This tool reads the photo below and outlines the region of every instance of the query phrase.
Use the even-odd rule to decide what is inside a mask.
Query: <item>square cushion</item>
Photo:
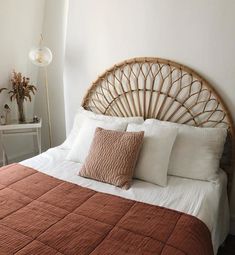
[[[116,186],[121,187],[128,189],[130,186],[133,175],[133,172],[142,143],[144,135],[144,131],[138,132],[123,132],[110,130],[106,130],[101,128],[97,128],[87,157],[84,164],[80,170],[79,175],[85,177],[112,184]]]
[[[137,132],[140,131],[144,131],[144,139],[141,151],[137,163],[136,168],[134,172],[134,177],[148,182],[162,186],[167,186],[167,176],[169,161],[173,145],[177,135],[178,129],[174,127],[167,127],[151,124],[142,123],[144,124],[128,124],[127,131]]]

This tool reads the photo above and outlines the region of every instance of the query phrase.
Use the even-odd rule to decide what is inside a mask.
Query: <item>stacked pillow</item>
[[[139,124],[144,122],[144,119],[141,117],[116,117],[99,114],[94,113],[86,110],[81,107],[75,117],[72,129],[69,135],[65,141],[60,147],[62,149],[72,149],[73,145],[74,144],[79,133],[83,125],[86,120],[91,120],[102,121],[108,123],[113,122],[111,123],[120,124],[124,124],[123,128],[123,132],[124,131],[129,123],[135,123]]]
[[[100,127],[106,129],[120,131],[125,131],[127,125],[126,124],[122,122],[108,121],[104,121],[92,119],[86,119],[83,123],[83,124],[79,130],[79,131],[72,147],[67,157],[67,159],[73,161],[83,163],[85,160],[88,154],[95,132],[96,128]]]
[[[76,116],[72,130],[64,143],[59,148],[70,150],[66,158],[68,160],[81,163],[84,163],[79,175],[105,182],[124,188],[129,188],[133,175],[133,173],[137,159],[142,144],[143,136],[143,132],[140,132],[137,137],[135,133],[125,132],[129,123],[143,123],[144,119],[141,117],[115,117],[96,114],[81,108]],[[100,128],[107,129],[106,131],[111,133],[113,135],[104,135]],[[120,146],[114,145],[112,139],[119,141]],[[114,165],[114,158],[120,159],[116,161],[117,165]],[[126,162],[126,168],[123,168],[123,162]],[[104,137],[108,137],[107,143]],[[123,160],[129,158],[131,161]],[[109,154],[112,150],[111,158]],[[104,139],[102,144],[100,140]],[[125,154],[121,154],[122,150]]]
[[[109,183],[122,188],[129,188],[133,177],[145,181],[162,186],[167,186],[167,175],[173,175],[181,177],[209,181],[214,180],[217,176],[220,160],[222,154],[227,132],[226,128],[202,128],[151,119],[144,121],[142,117],[137,117],[123,118],[100,115],[80,109],[76,117],[71,133],[61,147],[70,150],[67,156],[67,160],[84,163],[78,175],[100,181]]]
[[[135,132],[144,131],[144,140],[143,145],[141,150],[136,168],[134,173],[134,177],[145,181],[163,186],[167,186],[167,178],[168,164],[170,157],[172,148],[175,141],[177,135],[178,129],[174,127],[166,127],[153,124],[142,123],[144,124],[128,124],[127,131]]]
[[[172,151],[169,162],[168,170],[168,174],[171,175],[194,179],[210,181],[216,179],[218,172],[220,161],[222,155],[227,134],[227,128],[204,128],[168,122],[164,121],[160,121],[155,119],[149,119],[144,122],[150,125],[155,125],[163,127],[174,127],[178,128],[178,134],[172,149]]]

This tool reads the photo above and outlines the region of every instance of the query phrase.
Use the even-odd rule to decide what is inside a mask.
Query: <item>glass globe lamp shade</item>
[[[47,47],[38,47],[31,49],[29,53],[29,58],[33,64],[37,65],[38,66],[44,67],[50,64],[53,58],[51,50]]]

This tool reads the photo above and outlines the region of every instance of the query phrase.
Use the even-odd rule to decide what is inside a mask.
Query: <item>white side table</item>
[[[34,143],[34,148],[36,152],[36,146],[40,155],[41,151],[41,131],[42,121],[40,118],[39,122],[33,123],[34,122],[24,123],[17,123],[16,121],[12,121],[10,124],[4,125],[0,125],[0,145],[2,149],[3,165],[9,164],[8,163],[8,158],[6,152],[3,138],[8,136],[23,135],[33,135],[33,137],[37,139]]]

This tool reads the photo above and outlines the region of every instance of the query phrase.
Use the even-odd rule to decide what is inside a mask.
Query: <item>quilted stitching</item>
[[[0,169],[0,255],[6,255],[15,254],[20,255],[33,254],[58,255],[83,255],[128,254],[133,255],[145,254],[149,255],[158,254],[164,255],[169,254],[199,254],[204,255],[213,254],[210,233],[204,223],[192,216],[164,208],[133,201],[112,195],[101,193],[53,178],[30,168],[14,164]]]

